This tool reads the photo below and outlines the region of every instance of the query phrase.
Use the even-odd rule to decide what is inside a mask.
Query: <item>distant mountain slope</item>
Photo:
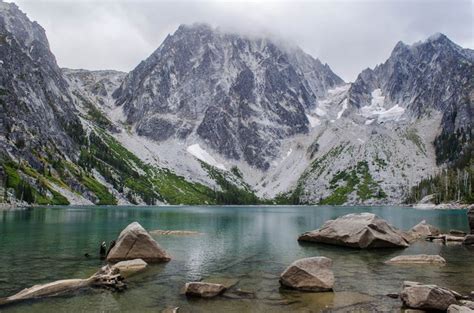
[[[180,204],[222,203],[229,201],[233,203],[250,201],[252,194],[248,189],[228,182],[227,178],[218,173],[213,173],[219,187],[212,189],[197,182],[190,182],[168,169],[145,163],[121,145],[110,134],[118,131],[120,125],[116,125],[108,115],[115,108],[110,94],[122,81],[124,73],[109,71],[60,70],[51,51],[43,29],[21,12],[15,4],[0,2],[0,164],[0,202],[48,204],[151,204],[163,203]]]
[[[182,26],[172,35],[168,36],[159,48],[128,75],[121,86],[114,94],[118,105],[123,105],[127,122],[136,127],[137,133],[157,141],[164,141],[175,138],[183,140],[192,137],[201,140],[212,149],[229,159],[238,160],[242,159],[249,164],[263,170],[268,170],[271,161],[278,155],[280,141],[293,135],[308,132],[309,122],[305,114],[305,110],[316,106],[318,99],[326,95],[328,90],[344,82],[327,67],[297,48],[284,48],[267,39],[251,39],[234,34],[224,33],[201,23],[190,26]]]
[[[473,51],[459,47],[443,35],[438,34],[413,45],[398,43],[386,62],[362,72],[354,83],[346,84],[326,65],[304,53],[301,49],[263,38],[251,38],[218,30],[205,25],[180,26],[152,55],[130,72],[59,69],[51,52],[43,29],[20,11],[15,4],[0,2],[0,202],[24,202],[41,204],[219,204],[293,203],[298,204],[398,204],[406,201],[415,202],[428,195],[437,202],[458,201],[472,202],[474,177],[472,118],[474,90]]]

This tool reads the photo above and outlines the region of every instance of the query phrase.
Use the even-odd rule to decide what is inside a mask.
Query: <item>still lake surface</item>
[[[468,230],[466,210],[420,210],[398,207],[267,206],[226,206],[222,207],[190,206],[144,207],[70,207],[37,208],[20,211],[0,211],[0,297],[8,296],[30,286],[60,279],[88,277],[104,264],[98,257],[99,244],[103,241],[109,242],[117,237],[120,231],[131,222],[137,221],[148,230],[190,230],[202,233],[194,236],[153,236],[173,258],[169,263],[150,266],[148,270],[128,280],[129,289],[122,293],[114,293],[104,290],[83,291],[75,295],[30,302],[0,308],[0,312],[135,312],[158,312],[167,308],[181,307],[179,312],[317,312],[324,310],[344,312],[351,311],[400,311],[401,300],[388,298],[386,293],[399,293],[403,279],[436,284],[464,293],[474,290],[474,248],[455,244],[446,245],[421,241],[403,250],[357,250],[319,244],[299,244],[296,239],[300,233],[318,228],[327,220],[352,212],[372,212],[382,217],[398,228],[407,230],[424,219],[444,231],[452,229]],[[278,276],[292,261],[310,256],[325,256],[333,259],[333,268],[336,280],[334,293],[301,293],[280,289]],[[208,300],[188,299],[179,292],[186,282],[202,279],[238,279],[238,284],[232,289],[250,292],[254,295],[223,297]],[[383,264],[387,259],[402,254],[420,254],[439,254],[447,260],[447,266],[396,266]],[[89,253],[92,257],[86,258],[84,253]]]

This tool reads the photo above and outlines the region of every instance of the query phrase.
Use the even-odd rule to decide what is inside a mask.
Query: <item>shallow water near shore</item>
[[[474,248],[455,244],[446,245],[421,241],[406,249],[372,250],[356,250],[326,245],[300,244],[296,239],[300,233],[320,227],[326,220],[354,212],[372,212],[382,217],[398,228],[407,230],[423,219],[445,231],[456,229],[467,231],[468,227],[465,210],[420,210],[398,207],[264,206],[193,207],[189,206],[146,207],[70,207],[31,208],[26,210],[0,212],[0,297],[8,296],[30,286],[60,279],[89,277],[104,263],[98,259],[99,242],[113,240],[124,227],[133,221],[137,221],[148,230],[187,230],[202,233],[198,235],[152,235],[173,258],[171,262],[152,266],[145,272],[129,279],[129,289],[121,293],[114,293],[104,290],[83,291],[70,296],[46,299],[0,308],[0,312],[138,312],[158,312],[167,308],[181,307],[179,312],[262,312],[377,311],[400,311],[401,300],[388,298],[387,293],[399,293],[403,279],[436,284],[464,293],[474,290]],[[294,260],[312,256],[325,256],[333,259],[333,268],[336,280],[335,293],[301,293],[281,289],[278,282],[279,274]],[[179,293],[185,282],[203,279],[238,279],[228,296],[209,300],[189,299]],[[399,254],[439,254],[447,260],[447,266],[399,266],[387,265],[383,262]],[[244,291],[237,295],[236,289]],[[83,257],[88,252],[91,258]]]

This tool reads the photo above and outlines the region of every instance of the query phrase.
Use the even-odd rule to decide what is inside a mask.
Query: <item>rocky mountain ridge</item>
[[[463,198],[472,186],[472,155],[473,52],[456,45],[441,33],[413,45],[398,43],[387,61],[373,69],[364,70],[354,83],[345,84],[329,67],[296,47],[286,46],[265,38],[253,38],[227,33],[202,24],[180,26],[174,34],[168,36],[159,48],[130,72],[59,69],[41,27],[27,18],[15,5],[0,2],[0,65],[7,70],[0,73],[2,124],[3,201],[23,201],[48,204],[87,203],[105,204],[210,203],[243,204],[247,203],[342,204],[397,204],[409,199],[415,201],[427,192],[438,192],[432,183],[430,188],[418,189],[419,183],[455,165],[459,173],[456,182],[464,181]]]

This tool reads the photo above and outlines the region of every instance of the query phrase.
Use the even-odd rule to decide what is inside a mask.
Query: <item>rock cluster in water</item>
[[[349,214],[338,218],[334,220],[329,220],[319,229],[302,234],[298,239],[300,241],[305,241],[321,243],[344,246],[355,248],[404,248],[409,246],[401,231],[390,225],[386,221],[371,213],[361,213],[359,214]]]
[[[138,222],[133,222],[124,229],[120,234],[115,244],[112,248],[107,256],[107,262],[115,262],[136,259],[141,259],[149,263],[160,262],[168,262],[171,258]]]

